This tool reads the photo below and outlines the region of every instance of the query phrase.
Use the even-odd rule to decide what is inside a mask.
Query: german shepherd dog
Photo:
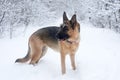
[[[55,50],[60,52],[61,58],[61,62],[62,74],[65,74],[66,73],[65,60],[66,55],[68,54],[70,55],[71,63],[73,70],[77,69],[76,68],[75,61],[75,54],[77,49],[78,49],[80,38],[80,25],[77,21],[76,16],[76,14],[73,15],[70,21],[66,16],[66,12],[64,12],[63,15],[63,25],[62,23],[60,27],[57,27],[55,26],[43,28],[38,30],[31,35],[29,39],[28,46],[28,51],[27,55],[23,58],[20,58],[15,61],[15,62],[19,62],[23,63],[28,61],[29,60],[30,60],[30,64],[31,64],[35,65],[34,64],[38,63],[39,59],[40,59],[45,55],[47,48],[48,47],[49,47]]]

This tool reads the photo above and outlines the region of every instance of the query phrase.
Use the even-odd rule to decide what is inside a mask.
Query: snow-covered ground
[[[11,39],[0,39],[0,80],[120,80],[120,34],[118,34],[112,31],[107,29],[95,28],[90,25],[91,24],[85,23],[81,23],[81,41],[79,49],[76,55],[76,58],[77,70],[75,71],[72,70],[70,64],[69,56],[68,55],[66,61],[67,67],[67,72],[65,75],[61,75],[60,58],[60,54],[50,49],[48,51],[45,57],[43,58],[42,58],[36,66],[29,65],[28,63],[18,64],[20,63],[14,63],[17,58],[23,57],[26,55],[27,49],[28,39],[31,33],[32,34],[36,29],[37,31],[38,27],[32,28],[27,29],[26,35]]]

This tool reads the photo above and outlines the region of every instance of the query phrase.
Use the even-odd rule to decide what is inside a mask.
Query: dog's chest
[[[77,51],[79,44],[80,43],[71,43],[65,42],[61,42],[60,45],[62,51],[66,53],[75,53]]]

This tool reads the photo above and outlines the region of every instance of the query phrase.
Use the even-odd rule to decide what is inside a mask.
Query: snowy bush
[[[98,2],[100,4],[96,5],[99,7],[95,10],[94,8],[95,12],[96,13],[92,12],[92,14],[95,14],[91,16],[90,21],[91,23],[97,27],[105,28],[109,28],[115,30],[116,32],[120,32],[120,1],[118,0],[102,0]]]

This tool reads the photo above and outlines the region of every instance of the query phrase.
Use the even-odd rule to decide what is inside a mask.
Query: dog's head
[[[80,26],[78,22],[77,23],[76,14],[74,14],[70,20],[67,18],[66,12],[64,12],[63,15],[63,23],[60,27],[60,29],[56,36],[59,40],[65,40],[69,39],[73,40],[77,38],[78,38],[80,30]]]

